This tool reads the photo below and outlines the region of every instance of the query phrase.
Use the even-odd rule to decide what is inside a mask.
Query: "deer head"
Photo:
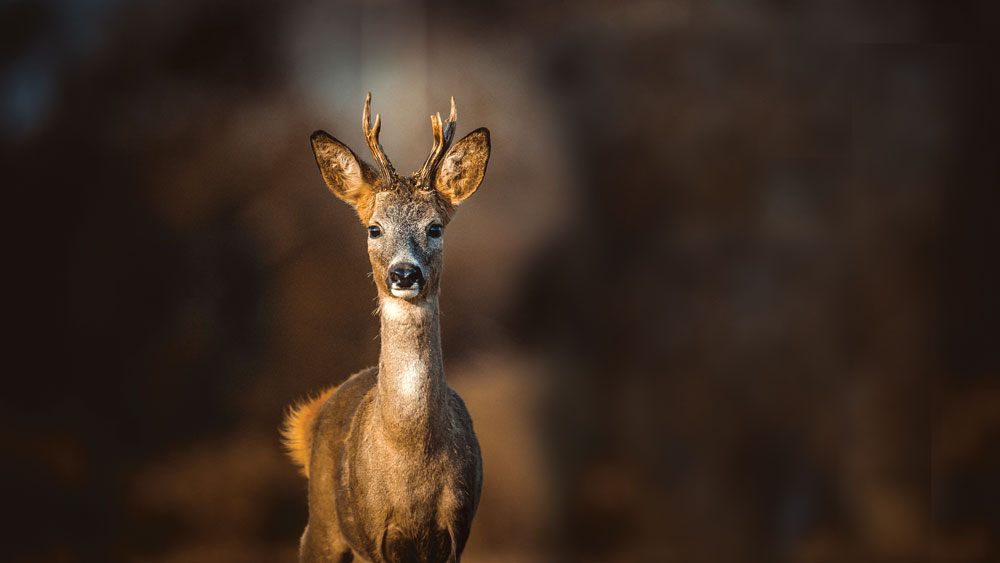
[[[438,292],[442,262],[443,233],[457,206],[476,191],[484,176],[490,152],[490,135],[486,128],[478,128],[451,146],[457,122],[455,104],[452,97],[450,117],[443,124],[439,114],[430,116],[434,144],[423,166],[408,178],[398,175],[379,144],[380,114],[371,122],[370,92],[365,101],[362,126],[366,141],[376,163],[374,168],[360,159],[347,146],[323,131],[313,133],[311,141],[319,169],[329,189],[338,197],[354,207],[368,230],[368,251],[379,296],[415,300],[434,295]]]

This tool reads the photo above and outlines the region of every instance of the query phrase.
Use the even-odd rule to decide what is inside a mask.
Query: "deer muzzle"
[[[425,279],[419,267],[411,263],[399,263],[391,266],[386,280],[386,284],[393,296],[401,298],[412,298],[417,296],[425,284]]]

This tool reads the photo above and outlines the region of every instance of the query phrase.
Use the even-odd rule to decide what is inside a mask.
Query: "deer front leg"
[[[301,540],[299,559],[300,563],[349,563],[354,560],[353,553],[350,548],[339,535],[328,533],[321,533],[313,532],[311,526],[307,525]]]

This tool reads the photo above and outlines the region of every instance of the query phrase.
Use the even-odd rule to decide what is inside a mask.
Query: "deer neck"
[[[388,296],[380,296],[381,348],[377,389],[377,408],[387,435],[398,444],[425,447],[439,435],[439,431],[445,423],[445,388],[440,338],[439,310],[437,296],[433,295],[420,302],[411,302]]]

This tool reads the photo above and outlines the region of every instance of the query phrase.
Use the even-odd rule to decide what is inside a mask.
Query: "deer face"
[[[397,176],[378,142],[380,117],[376,116],[374,127],[370,123],[370,93],[365,104],[363,127],[366,139],[378,166],[377,170],[360,159],[344,144],[322,131],[312,134],[313,149],[323,178],[332,192],[355,208],[368,231],[368,251],[379,296],[411,300],[423,299],[438,292],[442,263],[443,233],[457,206],[475,192],[483,179],[490,152],[489,132],[484,128],[477,129],[449,148],[456,122],[454,100],[449,120],[443,126],[439,115],[431,117],[435,144],[424,166],[409,178]]]
[[[368,220],[368,252],[377,286],[382,294],[387,293],[397,298],[412,299],[422,294],[429,295],[437,292],[441,270],[444,227],[448,220],[448,214],[433,192],[398,189],[375,194],[372,217]]]

